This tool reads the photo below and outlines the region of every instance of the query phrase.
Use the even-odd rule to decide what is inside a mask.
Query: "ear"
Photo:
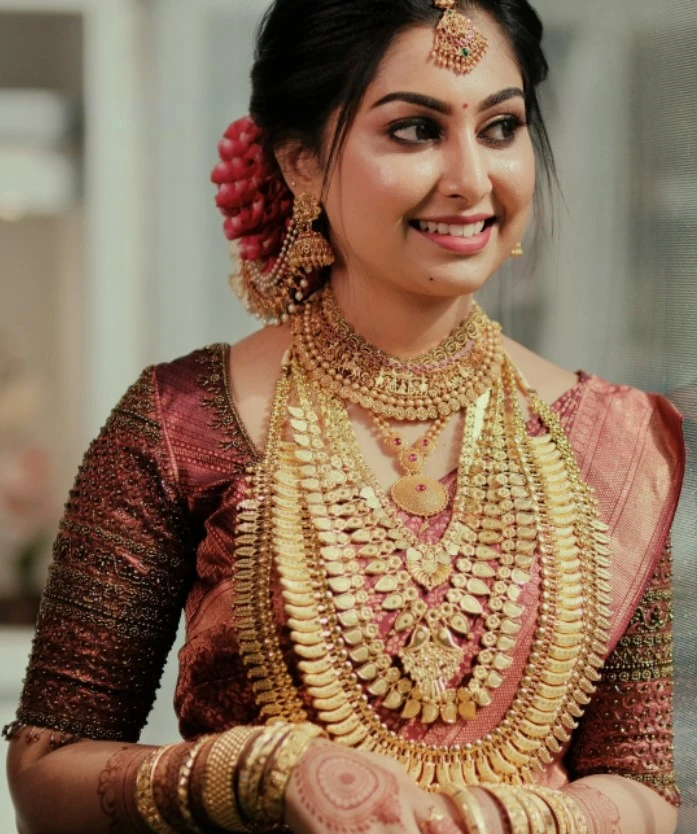
[[[323,175],[315,155],[299,142],[288,142],[275,151],[275,156],[287,185],[294,195],[310,193],[319,201]]]

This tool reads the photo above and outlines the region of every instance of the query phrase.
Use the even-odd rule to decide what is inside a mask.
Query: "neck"
[[[404,359],[414,357],[426,352],[437,346],[464,320],[471,310],[473,295],[467,295],[450,298],[437,298],[405,293],[403,288],[396,288],[382,282],[371,283],[358,279],[349,281],[344,274],[333,274],[331,284],[336,301],[343,316],[353,329],[369,343],[389,354]]]

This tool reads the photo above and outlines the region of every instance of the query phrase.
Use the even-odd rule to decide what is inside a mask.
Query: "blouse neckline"
[[[258,449],[247,429],[242,419],[230,384],[229,369],[229,353],[231,347],[229,343],[224,343],[220,352],[221,376],[225,391],[226,404],[251,456],[256,463],[263,459],[263,452]],[[575,372],[577,376],[577,380],[575,384],[561,394],[550,406],[556,412],[561,411],[566,404],[592,376],[585,371],[580,369]],[[539,425],[539,418],[532,414],[526,424],[526,430],[531,434]]]

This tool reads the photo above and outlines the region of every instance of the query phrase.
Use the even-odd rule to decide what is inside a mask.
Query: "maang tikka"
[[[444,11],[435,29],[435,39],[431,57],[437,65],[451,70],[457,74],[468,74],[476,67],[488,49],[488,42],[485,36],[477,30],[472,20],[456,10],[456,0],[433,0],[434,6]]]

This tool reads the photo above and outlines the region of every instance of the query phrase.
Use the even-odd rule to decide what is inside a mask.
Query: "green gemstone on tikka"
[[[469,49],[465,48],[464,47],[461,51],[461,53],[464,57],[468,57],[470,53]]]

